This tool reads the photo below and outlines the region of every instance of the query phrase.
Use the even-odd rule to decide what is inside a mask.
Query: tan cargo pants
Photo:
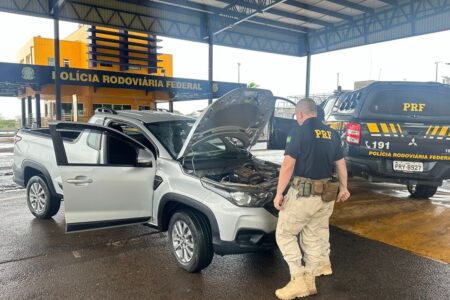
[[[283,208],[280,212],[276,232],[276,240],[285,260],[288,264],[291,275],[297,274],[305,270],[311,273],[318,265],[326,263],[330,264],[329,254],[330,254],[329,231],[329,219],[333,211],[334,205],[334,201],[330,202],[323,202],[320,196],[303,197],[297,198],[298,191],[291,187],[284,199],[283,204]],[[302,256],[301,249],[304,254],[305,269],[302,266]]]

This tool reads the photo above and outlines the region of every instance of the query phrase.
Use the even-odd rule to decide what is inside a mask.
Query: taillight
[[[346,139],[347,143],[352,144],[360,144],[361,136],[361,125],[358,123],[353,123],[351,122],[346,125]]]
[[[14,137],[14,145],[23,139],[22,138],[22,137],[16,134]]]

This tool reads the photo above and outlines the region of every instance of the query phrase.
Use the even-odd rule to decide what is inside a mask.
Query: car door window
[[[80,129],[79,134],[79,138],[73,142],[69,142],[62,139],[65,154],[68,165],[108,165],[112,166],[116,165],[127,166],[137,166],[137,156],[139,149],[139,144],[133,144],[131,141],[120,136],[120,134],[115,135],[108,132],[97,129]],[[64,135],[66,131],[64,129],[59,130],[59,134]],[[72,128],[69,132],[75,132]]]
[[[278,118],[289,119],[291,120],[295,118],[295,104],[287,101],[283,99],[277,99],[275,103],[274,117]]]
[[[148,138],[143,132],[141,129],[136,126],[132,125],[128,123],[114,120],[114,121],[109,122],[108,127],[112,128],[118,131],[123,133],[133,139],[137,141],[153,152],[156,156],[155,148]]]
[[[289,132],[296,125],[295,114],[295,103],[287,99],[278,98],[275,103],[275,109],[272,117],[268,125],[267,140],[267,149],[284,149],[285,147],[286,139]]]

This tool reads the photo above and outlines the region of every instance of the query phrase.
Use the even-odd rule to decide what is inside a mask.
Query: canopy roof
[[[136,31],[147,32],[163,36],[199,42],[208,42],[208,37],[213,35],[213,44],[296,56],[302,56],[390,40],[450,29],[450,0],[239,0],[91,0],[0,0],[0,10],[15,13],[51,18],[53,5],[60,5],[60,19],[80,23],[114,27]]]

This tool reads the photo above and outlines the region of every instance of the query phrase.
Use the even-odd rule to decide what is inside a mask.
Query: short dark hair
[[[299,112],[301,112],[307,114],[317,114],[317,106],[315,102],[310,98],[303,98],[297,103],[296,108],[296,113]]]

